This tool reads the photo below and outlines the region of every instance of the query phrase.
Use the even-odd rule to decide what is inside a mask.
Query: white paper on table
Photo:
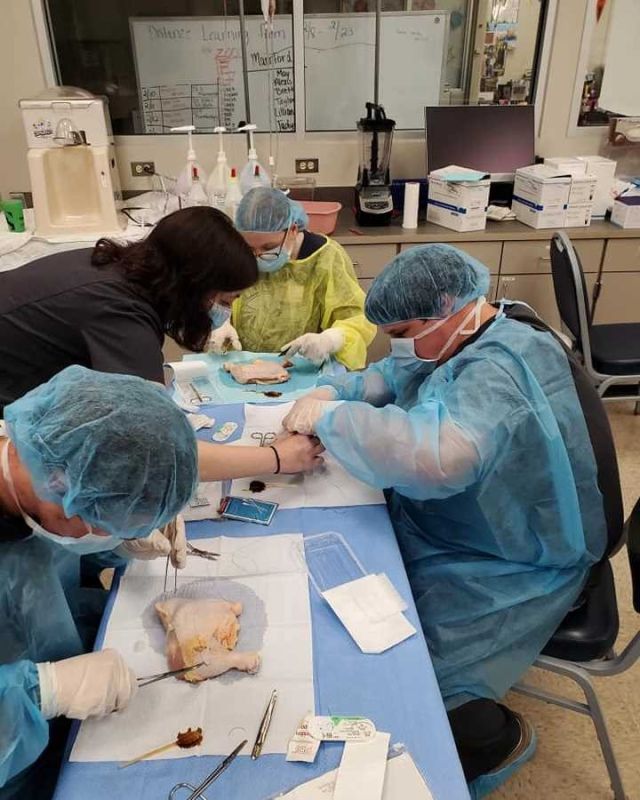
[[[217,481],[215,482],[199,482],[196,491],[186,507],[182,510],[182,515],[185,521],[196,521],[206,519],[217,519],[222,495],[222,482]]]
[[[379,654],[402,642],[416,633],[416,629],[406,618],[402,612],[406,605],[385,574],[370,575],[340,585],[324,591],[322,595],[357,644],[364,653]]]
[[[268,475],[259,477],[266,485],[266,489],[257,495],[250,492],[249,485],[256,478],[237,479],[232,482],[231,494],[241,496],[249,495],[258,499],[276,502],[284,509],[307,507],[333,507],[381,504],[385,502],[382,492],[367,485],[351,475],[326,451],[323,455],[324,465],[312,473],[293,475]],[[245,425],[242,437],[232,444],[248,446],[259,444],[266,433],[271,435],[264,438],[266,444],[272,443],[275,437],[283,432],[282,420],[292,408],[293,402],[279,405],[260,406],[245,404]]]
[[[334,800],[382,800],[390,738],[390,733],[378,732],[372,740],[364,742],[347,742],[344,747],[342,759],[339,767],[334,790]]]
[[[278,689],[278,702],[263,753],[286,753],[289,739],[304,714],[315,708],[310,605],[306,567],[300,560],[301,533],[262,537],[197,539],[196,547],[222,554],[217,562],[189,556],[186,568],[178,573],[179,588],[205,578],[233,578],[233,586],[256,598],[255,609],[246,604],[240,619],[239,650],[253,649],[242,644],[260,634],[255,624],[258,608],[268,621],[260,649],[262,660],[260,671],[253,676],[233,671],[196,685],[171,678],[140,689],[126,710],[101,718],[83,721],[71,754],[70,761],[125,761],[172,740],[180,730],[201,726],[205,735],[201,746],[187,750],[176,748],[163,753],[159,758],[172,759],[200,755],[227,755],[244,737],[250,741],[242,754],[249,754],[272,689]],[[118,648],[137,676],[151,675],[168,669],[164,651],[165,633],[152,605],[164,591],[164,561],[133,561],[122,578],[102,646]]]
[[[400,755],[389,759],[387,765],[382,800],[435,800],[411,756],[407,751]],[[299,786],[281,797],[280,800],[332,800],[334,796],[334,790],[338,770],[335,770]]]

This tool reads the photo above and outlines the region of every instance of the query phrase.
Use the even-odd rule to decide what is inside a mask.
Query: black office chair
[[[534,664],[538,668],[570,678],[578,684],[584,693],[586,702],[580,703],[525,683],[520,683],[513,687],[514,691],[587,715],[594,723],[616,800],[625,800],[624,788],[601,707],[589,676],[613,676],[624,672],[640,658],[640,631],[617,657],[614,648],[619,630],[618,608],[610,559],[624,544],[626,539],[631,570],[635,611],[640,612],[640,499],[625,525],[615,445],[603,403],[589,376],[573,353],[567,352],[577,394],[584,414],[597,468],[597,482],[602,495],[607,534],[607,541],[604,556],[592,569],[582,594]],[[528,309],[524,307],[509,312],[511,316],[536,328],[550,332],[549,328]]]
[[[640,411],[640,323],[622,323],[594,325],[592,320],[594,308],[590,309],[584,276],[579,257],[568,236],[563,230],[554,234],[551,241],[551,263],[555,295],[561,319],[573,341],[574,350],[580,353],[584,368],[596,387],[603,400],[636,400],[636,414]],[[597,301],[597,292],[593,299]]]

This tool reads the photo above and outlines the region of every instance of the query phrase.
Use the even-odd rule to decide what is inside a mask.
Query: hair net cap
[[[161,387],[137,377],[102,373],[72,365],[4,409],[4,414],[10,437],[22,462],[30,474],[34,490],[39,497],[61,505],[67,517],[78,516],[85,522],[121,538],[143,537],[174,518],[188,502],[197,484],[198,467],[195,435],[186,417]]]
[[[280,190],[267,187],[257,187],[249,191],[243,198],[238,207],[236,215],[236,226],[240,231],[253,232],[271,232],[284,231],[294,224],[303,229],[308,226],[308,216],[300,204],[290,199]]]
[[[368,319],[378,325],[392,324],[415,319],[442,318],[454,313],[471,301],[487,294],[490,282],[490,273],[486,266],[465,252],[446,244],[431,244],[404,251],[394,258],[372,284],[366,298],[365,312]]]

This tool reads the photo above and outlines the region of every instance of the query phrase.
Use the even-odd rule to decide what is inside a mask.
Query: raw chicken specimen
[[[245,363],[240,363],[228,362],[224,364],[224,369],[231,374],[235,381],[241,384],[275,384],[285,382],[289,380],[289,373],[282,365],[277,362],[257,359],[253,362]]]
[[[185,681],[197,682],[220,675],[231,669],[235,669],[253,674],[258,671],[260,664],[260,655],[254,652],[235,652],[240,625],[237,618],[242,614],[243,604],[211,599],[199,600],[173,599],[156,603],[155,608],[167,633],[166,648],[169,669],[174,670],[205,661],[205,665],[182,676]]]

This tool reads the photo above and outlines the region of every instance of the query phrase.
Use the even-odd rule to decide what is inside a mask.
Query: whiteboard
[[[218,124],[229,128],[246,119],[239,19],[226,17],[152,18],[129,18],[143,126],[144,133],[167,133],[172,127],[193,124],[198,132],[211,132]],[[365,102],[373,100],[375,14],[364,13],[333,15],[304,15],[306,130],[355,130],[356,120],[365,113]],[[446,59],[450,15],[444,12],[382,13],[380,100],[399,129],[424,129],[424,106],[439,104]],[[277,15],[273,21],[272,46],[268,48],[262,16],[246,16],[248,74],[252,121],[263,131],[269,128],[269,108],[273,108],[274,128],[287,133],[295,130],[293,29],[291,15]]]
[[[198,132],[212,132],[217,125],[232,127],[246,119],[239,18],[222,17],[154,18],[129,18],[144,133],[166,133],[173,127],[193,124]],[[274,47],[268,49],[263,16],[247,16],[246,21],[249,90],[252,120],[262,131],[269,128],[270,95],[273,97],[274,127],[281,131],[295,131],[292,15],[279,15],[274,20],[271,38]]]
[[[304,15],[306,130],[354,130],[357,119],[365,114],[365,102],[374,100],[375,32],[375,14]],[[380,101],[399,129],[424,129],[424,106],[439,105],[442,84],[445,73],[450,15],[445,12],[382,13],[380,67]]]

